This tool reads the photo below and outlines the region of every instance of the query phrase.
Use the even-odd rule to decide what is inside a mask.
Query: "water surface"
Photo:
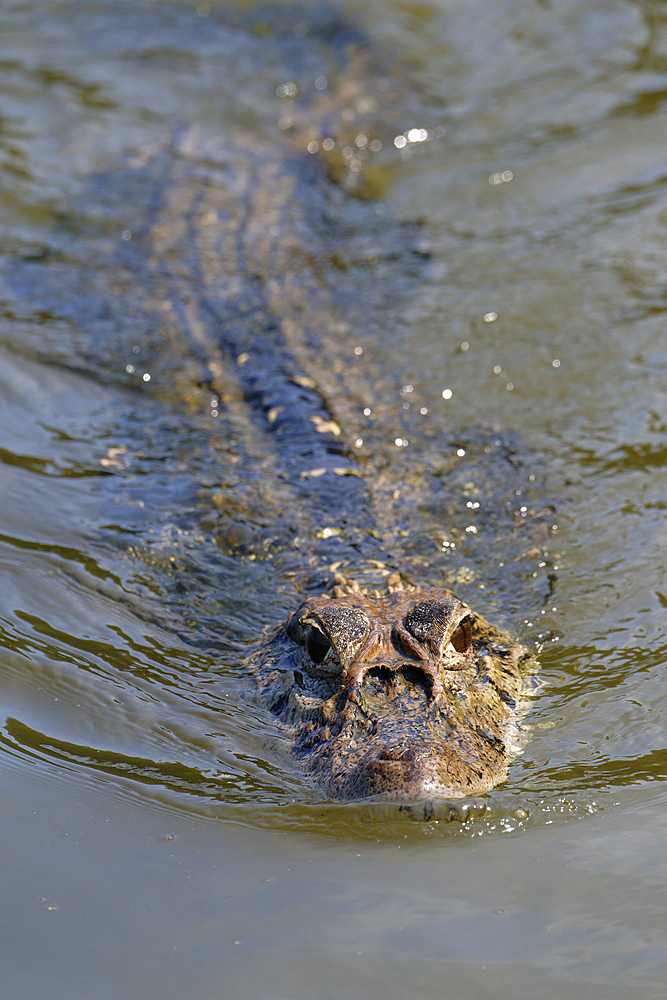
[[[2,12],[1,112],[3,272],[0,371],[2,714],[0,766],[5,863],[3,966],[11,997],[220,997],[562,997],[664,996],[665,983],[663,832],[667,773],[665,665],[665,286],[667,19],[658,3],[570,2],[374,3],[331,7],[166,3],[32,3],[7,3]],[[364,202],[337,186],[337,221],[321,251],[327,281],[362,353],[350,394],[367,385],[348,432],[378,458],[384,488],[397,489],[395,548],[427,582],[454,581],[461,595],[537,651],[541,665],[524,722],[524,738],[504,786],[478,801],[465,822],[419,821],[327,800],[294,765],[281,727],[254,698],[244,652],[298,600],[298,568],[314,549],[333,562],[342,540],[290,507],[292,493],[269,448],[233,400],[211,415],[211,393],[179,334],[176,287],[143,287],[137,237],[154,208],[159,150],[198,127],[197,142],[261,142],[307,160],[318,78],[334,104],[354,69],[350,46],[367,53],[350,125],[381,141]],[[485,478],[467,483],[489,443]],[[320,148],[307,169],[324,170]]]

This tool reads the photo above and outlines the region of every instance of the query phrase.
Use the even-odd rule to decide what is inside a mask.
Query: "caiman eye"
[[[470,618],[465,618],[460,622],[458,626],[451,635],[451,643],[455,650],[460,653],[466,653],[469,649],[472,643],[472,631]]]
[[[308,654],[315,664],[321,664],[325,659],[331,648],[331,643],[321,630],[315,626],[311,626],[305,638],[305,644]]]

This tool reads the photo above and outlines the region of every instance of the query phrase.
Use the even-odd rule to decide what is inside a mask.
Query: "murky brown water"
[[[667,12],[658,2],[379,2],[330,8],[172,3],[34,3],[6,3],[1,13],[0,135],[4,277],[0,334],[1,584],[0,817],[4,840],[2,964],[7,997],[108,998],[458,998],[663,997],[667,983],[664,850],[667,765],[667,699],[665,693],[667,351],[665,345]],[[429,570],[435,582],[452,570],[466,599],[540,650],[541,669],[525,721],[526,742],[504,785],[484,799],[488,811],[464,823],[400,821],[395,812],[329,802],[296,770],[279,724],[254,700],[242,656],[265,624],[279,621],[296,597],[285,568],[289,522],[275,521],[285,485],[237,412],[211,419],[209,394],[197,391],[189,360],[147,351],[157,323],[141,306],[121,237],[142,228],[154,189],[128,180],[118,166],[191,121],[205,138],[258,135],[281,144],[292,105],[275,88],[294,81],[304,93],[321,76],[336,91],[344,45],[357,41],[373,54],[366,76],[377,110],[376,199],[356,209],[335,265],[338,294],[384,397],[385,419],[359,424],[398,482],[432,454],[439,435],[457,433],[463,447],[486,422],[516,433],[523,460],[514,505],[555,509],[546,552],[520,559],[479,509],[438,496],[401,515],[432,544],[457,539],[458,563],[441,547]],[[421,220],[419,262],[408,275],[401,261],[374,254],[384,222]],[[225,544],[211,546],[202,509],[233,524]],[[385,315],[377,287],[397,290]]]

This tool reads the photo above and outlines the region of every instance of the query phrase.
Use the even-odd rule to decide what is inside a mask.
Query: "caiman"
[[[428,252],[414,228],[384,223],[371,204],[380,173],[368,164],[374,129],[387,140],[389,126],[375,126],[374,108],[388,100],[386,84],[376,89],[361,46],[346,49],[339,84],[296,104],[283,101],[281,129],[201,140],[189,126],[161,140],[116,175],[99,181],[95,202],[113,201],[117,186],[133,198],[122,240],[110,222],[107,232],[96,216],[106,268],[88,267],[87,286],[69,291],[74,298],[91,292],[114,301],[108,288],[111,272],[135,318],[128,333],[114,323],[101,363],[99,329],[109,316],[89,324],[94,346],[78,340],[77,362],[133,375],[132,349],[140,316],[144,325],[141,356],[155,383],[180,388],[184,397],[207,395],[240,437],[257,438],[272,452],[308,543],[295,543],[284,572],[306,593],[303,602],[259,644],[249,660],[262,701],[288,726],[296,759],[330,797],[347,800],[377,797],[398,800],[461,797],[489,790],[505,779],[516,729],[526,650],[443,587],[418,586],[419,558],[404,566],[399,549],[386,542],[399,490],[385,469],[379,432],[375,456],[362,412],[371,394],[382,397],[383,387],[358,346],[363,323],[379,324],[410,282],[415,282]],[[352,283],[336,289],[323,262],[333,246],[347,243],[373,263],[385,261],[391,273],[375,301],[362,302]],[[49,284],[63,314],[58,261],[54,259],[38,294]],[[335,559],[318,539],[336,539]],[[325,576],[332,582],[321,593],[312,582]],[[370,563],[376,567],[375,582],[362,579]],[[381,402],[375,410],[376,428],[383,425]],[[291,82],[282,91],[289,99],[298,89]],[[395,416],[386,410],[385,438]]]

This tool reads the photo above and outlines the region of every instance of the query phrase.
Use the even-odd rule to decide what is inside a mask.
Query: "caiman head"
[[[267,642],[254,660],[260,686],[271,708],[293,729],[295,754],[329,794],[342,799],[374,798],[410,800],[457,797],[491,789],[505,778],[521,686],[520,661],[527,655],[524,649],[481,618],[446,589],[404,588],[397,574],[392,576],[383,594],[364,593],[355,582],[341,580],[330,593],[308,599]]]

